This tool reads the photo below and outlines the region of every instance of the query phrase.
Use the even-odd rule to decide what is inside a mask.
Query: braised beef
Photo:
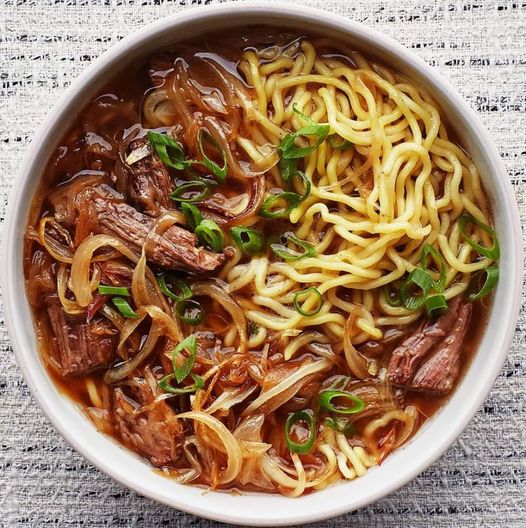
[[[465,304],[460,307],[457,319],[449,335],[445,337],[438,347],[436,351],[420,368],[416,373],[410,386],[412,390],[422,391],[430,393],[443,394],[447,394],[452,390],[459,373],[461,352],[469,321],[472,309],[472,304]]]
[[[118,337],[115,330],[107,320],[103,319],[94,320],[88,323],[85,315],[70,315],[65,312],[56,297],[48,297],[47,302],[47,310],[54,336],[54,342],[50,349],[62,376],[80,376],[101,368],[107,367],[114,361]]]
[[[393,352],[388,368],[388,379],[393,385],[413,390],[442,394],[450,391],[458,374],[461,348],[471,313],[472,305],[463,303],[459,296],[450,302],[448,311],[434,322],[430,321],[421,326],[402,342]]]
[[[154,402],[155,395],[144,379],[135,380],[136,384],[126,387],[127,395],[121,387],[115,389],[113,395],[113,406],[116,429],[125,443],[134,450],[149,459],[154,466],[161,466],[173,464],[178,459],[181,449],[181,443],[184,438],[183,428],[175,413],[165,401]],[[144,410],[140,409],[147,406]]]
[[[131,142],[129,146],[126,160],[130,187],[130,197],[134,203],[148,215],[153,216],[159,216],[164,210],[173,209],[173,203],[169,197],[173,189],[173,184],[169,172],[158,156],[152,149],[146,138],[141,138]]]
[[[149,234],[154,227],[155,220],[141,213],[131,206],[119,199],[119,195],[110,188],[105,186],[93,187],[83,193],[82,205],[89,208],[90,224],[93,231],[119,237],[139,253]],[[214,253],[201,247],[195,247],[197,239],[194,234],[179,226],[173,225],[162,234],[152,234],[146,252],[147,259],[154,264],[167,269],[179,269],[199,273],[212,271],[222,263],[225,257],[223,253]]]

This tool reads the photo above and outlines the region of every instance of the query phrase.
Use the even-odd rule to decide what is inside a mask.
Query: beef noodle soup
[[[455,141],[440,109],[427,92],[391,68],[327,39],[261,28],[228,37],[213,36],[175,46],[121,72],[94,99],[65,134],[49,164],[31,210],[25,245],[25,275],[41,356],[57,384],[77,401],[98,430],[110,435],[176,481],[220,489],[254,490],[296,496],[361,476],[408,440],[454,389],[482,333],[488,297],[497,280],[499,251],[489,206],[475,164]]]

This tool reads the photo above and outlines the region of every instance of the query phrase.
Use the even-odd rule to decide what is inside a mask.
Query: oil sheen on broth
[[[26,284],[41,355],[56,385],[79,404],[98,430],[113,436],[172,479],[215,489],[257,490],[294,497],[360,476],[410,439],[455,389],[483,333],[490,294],[497,280],[499,251],[489,206],[475,165],[454,139],[446,118],[426,91],[392,69],[328,39],[269,28],[251,28],[241,35],[215,35],[179,44],[119,73],[82,112],[51,158],[31,207],[25,241]]]

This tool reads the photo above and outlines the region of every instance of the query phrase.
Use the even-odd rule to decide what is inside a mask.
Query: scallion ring
[[[183,202],[181,205],[181,209],[184,215],[186,221],[186,225],[192,230],[194,230],[200,224],[203,219],[203,217],[200,211],[196,206],[191,203]]]
[[[189,161],[185,160],[184,152],[180,144],[167,135],[152,131],[147,132],[147,138],[161,160],[164,164],[178,170],[184,170],[190,165]]]
[[[468,213],[463,213],[459,221],[460,232],[464,240],[474,249],[480,254],[490,259],[497,260],[500,255],[500,249],[497,237],[495,231],[489,226]],[[468,224],[474,224],[490,235],[492,242],[492,247],[488,248],[481,245],[467,235],[466,228]]]
[[[292,453],[305,454],[309,452],[313,447],[316,436],[315,422],[312,413],[303,410],[299,410],[289,414],[285,424],[285,439],[287,447]],[[307,425],[309,433],[307,439],[303,442],[296,442],[291,439],[292,428],[299,422],[303,422]]]
[[[432,279],[429,273],[419,268],[414,268],[402,285],[400,291],[400,297],[405,308],[412,311],[417,310],[422,307],[432,286]],[[420,295],[411,291],[414,285],[421,290]]]
[[[208,184],[202,180],[198,180],[185,183],[175,188],[171,195],[171,200],[178,202],[186,202],[191,203],[200,202],[210,193],[210,188]],[[186,193],[192,193],[191,196],[185,197]]]
[[[215,221],[210,219],[203,219],[195,229],[195,233],[202,242],[216,252],[222,251],[224,243],[224,236],[223,232]]]
[[[316,256],[316,248],[309,243],[296,237],[293,233],[285,233],[283,236],[285,243],[291,242],[303,249],[302,253],[297,252],[282,244],[275,243],[270,246],[273,252],[279,257],[287,261],[297,261],[302,259]]]
[[[192,379],[193,377],[194,382],[193,384],[184,386],[178,386],[174,387],[170,382],[175,378],[177,374],[173,373],[163,376],[158,382],[160,388],[165,391],[172,394],[178,395],[187,394],[191,394],[204,387],[204,381],[202,377],[195,374],[191,374]]]
[[[385,300],[389,306],[394,307],[399,307],[403,305],[400,295],[400,290],[394,291],[392,284],[387,284],[383,286],[382,291]]]
[[[104,285],[98,284],[98,290],[100,294],[105,295],[117,296],[126,297],[131,296],[127,287],[119,286],[114,286]]]
[[[300,178],[304,184],[305,190],[303,194],[300,198],[299,203],[303,202],[310,194],[311,192],[311,182],[304,172],[300,171],[296,171],[298,172],[296,173]]]
[[[190,373],[194,365],[197,351],[197,341],[195,335],[192,334],[179,343],[171,353],[172,355],[172,363],[175,376],[178,382],[181,383]],[[187,351],[188,355],[184,360],[182,364],[178,365],[176,359],[183,351]]]
[[[288,217],[290,213],[301,201],[302,197],[293,192],[282,192],[278,194],[273,194],[268,197],[262,205],[258,214],[263,217],[272,219]],[[279,209],[280,202],[284,202],[286,203]]]
[[[258,231],[250,227],[240,226],[232,227],[230,231],[232,238],[237,246],[245,253],[251,255],[256,253],[262,250],[264,242],[263,237]]]
[[[497,265],[492,265],[477,273],[471,280],[467,290],[467,300],[474,301],[481,299],[490,293],[495,287],[499,278],[499,269]],[[480,280],[484,278],[482,285]]]
[[[195,300],[191,299],[185,299],[177,302],[175,310],[176,314],[180,320],[190,325],[195,326],[200,324],[204,319],[204,312],[199,302]]]
[[[303,290],[299,291],[294,294],[293,301],[293,305],[296,311],[300,314],[304,316],[309,317],[313,316],[319,313],[324,303],[323,297],[319,291],[314,287],[310,287]],[[316,295],[317,299],[317,307],[310,311],[304,311],[300,305],[301,299],[306,299],[312,294]]]
[[[226,154],[216,141],[207,130],[202,129],[199,133],[198,144],[202,159],[193,163],[198,163],[209,169],[218,179],[222,183],[226,179],[227,173],[227,161]],[[203,143],[204,139],[217,150],[219,151],[222,157],[223,166],[220,166],[205,154]]]
[[[338,390],[324,390],[319,393],[318,402],[321,409],[338,414],[355,414],[361,412],[366,406],[365,402],[360,398],[349,392]],[[350,401],[352,406],[344,407],[339,406],[337,408],[331,401],[336,398]]]
[[[164,273],[158,277],[158,281],[161,292],[171,299],[177,301],[188,299],[192,298],[192,292],[189,286],[183,281],[175,277],[169,273]],[[173,289],[169,288],[169,284],[176,287],[179,292],[178,294],[174,293]]]
[[[139,318],[135,311],[131,308],[130,304],[122,297],[112,297],[112,301],[115,306],[121,314],[126,318],[130,319],[134,319]]]
[[[440,294],[432,295],[428,297],[425,301],[425,308],[428,316],[431,317],[440,314],[444,313],[447,309],[447,302],[444,295],[441,292]]]
[[[422,249],[421,258],[421,263],[422,269],[428,271],[427,264],[427,258],[430,254],[434,260],[438,263],[439,267],[439,280],[432,280],[432,286],[435,291],[441,294],[444,290],[447,277],[447,269],[446,264],[442,256],[434,247],[429,244],[425,244]]]

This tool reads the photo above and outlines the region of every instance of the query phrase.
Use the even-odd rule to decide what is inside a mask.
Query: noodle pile
[[[147,408],[138,407],[137,414],[169,402],[179,410],[178,419],[186,424],[180,466],[164,470],[176,479],[221,488],[257,489],[297,497],[311,489],[321,489],[339,480],[359,477],[412,436],[423,420],[416,407],[401,400],[387,381],[385,357],[367,353],[370,341],[393,343],[426,313],[423,306],[413,311],[389,301],[388,289],[397,290],[403,278],[420,265],[422,249],[427,243],[442,255],[446,268],[443,294],[446,301],[465,292],[474,273],[487,268],[494,260],[480,255],[461,238],[459,219],[464,212],[491,226],[491,214],[476,167],[464,151],[451,140],[436,103],[424,90],[396,72],[357,53],[328,53],[327,42],[299,39],[282,47],[248,48],[242,53],[237,75],[204,55],[189,63],[177,58],[164,77],[151,75],[156,88],[149,92],[142,106],[142,127],[170,132],[194,158],[203,157],[202,134],[210,138],[209,158],[223,152],[231,189],[222,188],[199,204],[204,216],[215,220],[227,235],[232,226],[250,226],[281,242],[287,252],[301,250],[293,241],[298,239],[314,249],[306,258],[285,260],[268,250],[248,256],[230,242],[226,262],[213,277],[188,278],[193,297],[202,299],[209,317],[196,327],[177,320],[173,303],[164,296],[146,256],[154,234],[162,234],[174,224],[186,225],[178,211],[162,212],[140,254],[112,235],[91,235],[80,220],[73,235],[51,216],[46,217],[27,235],[40,243],[59,264],[55,287],[67,314],[81,314],[92,306],[101,277],[101,264],[114,261],[131,277],[131,296],[138,318],[126,319],[108,303],[100,312],[117,328],[120,363],[108,369],[103,382],[85,378],[92,405],[88,414],[100,428],[107,431],[111,404],[108,386],[145,379],[156,399]],[[304,409],[317,413],[313,403],[322,389],[347,390],[365,403],[364,411],[346,416],[346,429],[314,420],[317,435],[308,454],[288,451],[282,431],[287,414]],[[279,150],[286,136],[311,125],[328,126],[327,138],[317,146],[314,135],[300,135],[295,142],[309,153],[299,161],[304,178],[293,178],[289,190],[306,197],[283,219],[274,222],[257,215],[265,200],[285,188]],[[158,377],[172,372],[172,349],[191,335],[197,336],[197,351],[192,373],[201,376],[204,384],[188,397],[160,390]],[[474,224],[471,237],[482,245],[492,245],[488,233]],[[93,172],[75,183],[74,195],[101,177]],[[293,432],[297,441],[306,439],[306,418]],[[39,336],[42,350],[49,341],[49,328],[41,324]],[[205,76],[213,89],[202,91]],[[286,231],[289,239],[275,238]]]

